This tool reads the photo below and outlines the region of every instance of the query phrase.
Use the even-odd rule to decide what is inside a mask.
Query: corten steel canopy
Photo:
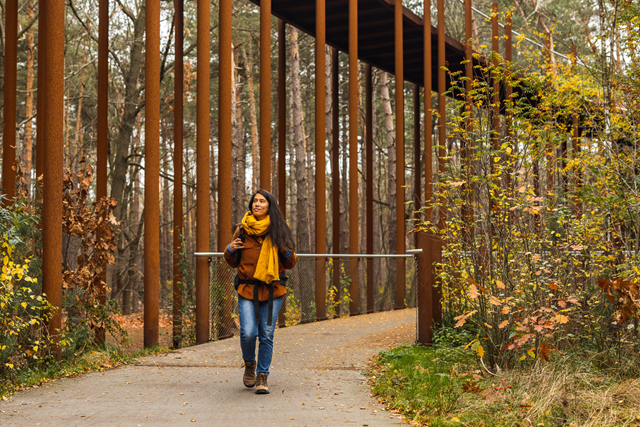
[[[394,21],[395,0],[358,0],[358,59],[395,76]],[[423,40],[423,19],[403,6],[403,39],[404,61],[404,80],[424,87],[423,57],[424,53]],[[315,37],[316,27],[315,0],[271,0],[272,14],[293,26]],[[348,0],[327,0],[326,5],[326,43],[344,52],[349,52]],[[449,36],[445,36],[445,56],[450,72],[464,72],[465,48],[463,44]],[[438,91],[437,75],[437,61],[438,29],[431,25],[431,43],[433,55],[431,63],[432,75],[431,90]],[[260,0],[251,0],[256,5],[260,6]],[[475,58],[474,65],[480,64]],[[449,79],[447,79],[447,88],[449,88]]]

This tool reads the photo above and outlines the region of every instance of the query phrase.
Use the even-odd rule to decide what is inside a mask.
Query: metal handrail
[[[295,254],[300,258],[412,258],[422,253],[423,249],[408,249],[405,254]],[[196,252],[193,254],[197,257],[220,257],[224,256],[224,252]]]

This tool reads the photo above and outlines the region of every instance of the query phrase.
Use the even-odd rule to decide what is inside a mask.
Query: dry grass
[[[486,388],[478,393],[485,398],[478,399],[478,394],[464,393],[458,406],[457,416],[463,420],[472,418],[488,420],[486,425],[575,426],[593,427],[622,426],[640,426],[640,379],[622,379],[616,376],[609,376],[604,372],[577,368],[557,362],[553,364],[541,363],[530,369],[509,371],[480,381]]]

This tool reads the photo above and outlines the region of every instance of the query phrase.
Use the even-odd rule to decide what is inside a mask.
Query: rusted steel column
[[[159,122],[160,100],[159,96],[160,70],[160,48],[159,44],[160,22],[160,0],[146,0],[145,87],[145,186],[144,195],[145,199],[144,222],[144,348],[150,347],[158,344],[159,332],[159,201]]]
[[[438,129],[439,133],[439,151],[438,155],[439,161],[439,175],[441,180],[445,170],[446,140],[446,100],[445,93],[446,89],[445,54],[445,17],[444,0],[438,0],[437,4],[438,16],[438,93],[439,125]],[[433,304],[433,320],[435,324],[442,320],[441,293],[441,287],[434,287]],[[440,230],[444,230],[446,217],[446,207],[441,196],[441,205],[439,211],[439,215],[438,226]],[[440,262],[442,255],[442,241],[439,239],[435,256],[432,262]]]
[[[404,153],[404,84],[403,61],[403,26],[402,19],[403,15],[402,6],[402,0],[396,0],[394,7],[395,70],[396,89],[395,94],[396,122],[396,243],[397,241],[396,253],[401,254],[405,254],[405,207],[404,203],[405,199],[404,184],[405,184],[404,167],[405,158]],[[395,309],[401,309],[405,307],[405,267],[406,263],[404,258],[397,258],[396,291],[396,296]]]
[[[270,170],[271,148],[271,80],[271,0],[261,0],[260,3],[260,137],[260,187],[271,192],[271,172]]]
[[[232,71],[232,40],[231,36],[232,14],[232,0],[220,0],[219,9],[219,119],[218,128],[219,132],[218,179],[218,235],[217,248],[221,253],[232,239],[231,196],[231,153],[232,141],[231,137],[232,123],[231,93]],[[223,310],[222,325],[230,325],[232,321],[231,316],[231,307],[232,287],[230,281],[224,290],[226,298]]]
[[[43,290],[47,295],[47,300],[56,311],[49,323],[49,333],[54,344],[53,352],[60,361],[61,350],[59,346],[61,325],[62,275],[62,201],[63,135],[64,62],[64,32],[65,4],[63,0],[46,0],[46,10],[47,18],[46,33],[42,35],[46,40],[46,68],[42,70],[46,79],[45,91],[46,111],[44,131],[46,138],[43,167],[44,178],[43,195]]]
[[[98,66],[97,99],[97,150],[96,173],[96,198],[100,199],[107,196],[107,180],[108,174],[107,167],[108,145],[108,81],[109,77],[108,70],[108,45],[109,5],[108,0],[100,0],[99,5]],[[100,291],[98,299],[101,304],[106,304],[106,271],[107,265],[105,262],[101,276],[105,285]],[[96,341],[103,344],[105,340],[105,330],[102,328],[96,330]]]
[[[416,206],[414,207],[417,211],[421,205],[420,201],[422,197],[421,190],[422,186],[421,181],[421,162],[420,119],[421,110],[420,105],[420,89],[418,85],[414,83],[413,88],[414,125],[414,194],[412,194],[412,198],[414,198],[416,202]]]
[[[284,21],[278,19],[278,186],[279,206],[286,219],[286,38],[286,29]]]
[[[183,59],[184,19],[184,0],[175,0],[174,4],[175,10],[175,51],[174,104],[174,161],[173,228],[173,348],[180,348],[182,344],[182,292],[179,285],[182,284],[182,276],[179,267],[183,229],[183,187],[182,182],[183,160],[183,79],[184,63]]]
[[[209,79],[210,47],[210,0],[198,0],[197,5],[197,72],[204,84],[197,85],[197,134],[196,138],[197,150],[197,175],[196,236],[196,251],[206,253],[209,249],[209,166],[210,162],[209,139],[210,127],[209,123],[210,91]],[[209,342],[209,269],[207,257],[196,257],[196,344]]]
[[[366,243],[367,247],[366,251],[369,255],[373,253],[373,143],[372,139],[373,121],[372,75],[372,69],[370,64],[366,64],[366,75],[365,90],[366,94],[365,105],[365,113],[366,117],[365,130],[365,165],[366,169],[365,173],[366,179]],[[367,313],[372,313],[374,310],[374,289],[373,266],[373,258],[368,258],[366,266],[367,306]]]
[[[5,53],[4,96],[4,122],[3,145],[2,186],[2,194],[8,199],[0,203],[1,204],[11,205],[15,196],[15,172],[13,168],[15,162],[16,130],[17,53],[17,34],[18,12],[18,0],[7,0],[5,4]]]
[[[38,50],[37,67],[38,71],[37,78],[37,103],[36,107],[37,111],[36,126],[36,177],[42,176],[44,169],[44,160],[45,152],[44,141],[46,114],[46,88],[47,82],[44,70],[46,69],[46,24],[48,20],[47,15],[47,1],[43,0],[38,2],[39,6],[38,18],[39,22],[38,35]]]
[[[350,253],[359,254],[358,237],[359,214],[358,205],[358,172],[357,168],[358,144],[358,48],[358,7],[357,0],[349,0],[349,229],[349,241]],[[350,315],[359,315],[358,258],[350,258],[350,274],[351,278],[350,295],[351,299],[350,308]]]
[[[279,19],[278,22],[278,190],[279,206],[286,220],[286,119],[286,38],[285,22]],[[286,297],[282,304],[278,319],[278,323],[279,327],[285,327]]]
[[[325,67],[325,0],[316,0],[316,47],[315,51],[316,73],[315,102],[315,128],[316,162],[316,223],[315,228],[316,240],[316,253],[321,254],[326,253],[326,161],[325,157],[326,149],[326,117],[325,92],[326,88]],[[326,260],[322,258],[316,260],[316,289],[316,320],[326,320]]]
[[[339,75],[338,50],[332,47],[331,72],[331,86],[332,136],[331,160],[332,210],[332,228],[333,234],[332,238],[334,255],[340,253],[340,180],[339,157],[340,153],[339,120]],[[334,303],[338,303],[340,299],[340,266],[341,260],[333,258],[333,267],[332,286],[335,290],[334,299]],[[336,315],[341,315],[337,311]]]
[[[425,207],[425,221],[432,221],[432,210],[431,205],[433,196],[432,185],[432,167],[433,157],[432,134],[432,100],[431,96],[432,82],[431,19],[431,5],[430,0],[423,0],[423,41],[424,55],[423,59],[424,81],[424,102],[425,118],[424,122],[425,144],[424,153],[425,187],[424,199]],[[418,341],[422,344],[431,344],[433,335],[433,298],[434,294],[433,285],[433,266],[434,252],[437,248],[437,241],[431,233],[421,232],[418,236],[418,247],[423,249],[423,253],[418,256]]]

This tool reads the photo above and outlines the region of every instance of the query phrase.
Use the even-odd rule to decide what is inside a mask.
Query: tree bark
[[[27,31],[27,64],[26,87],[26,95],[25,99],[26,115],[27,119],[33,115],[33,100],[34,72],[34,55],[35,51],[34,34],[33,26]],[[31,175],[33,156],[33,121],[29,120],[25,125],[24,146],[23,152],[25,165],[24,176],[27,188],[31,190]],[[34,16],[33,2],[29,1],[27,4],[27,13],[29,21],[33,20]]]
[[[300,63],[298,37],[298,30],[292,26],[291,33],[291,91],[293,123],[293,139],[295,154],[295,170],[297,187],[296,196],[297,242],[297,248],[300,253],[310,252],[311,248],[310,243],[310,231],[308,189],[308,182],[306,166],[306,140],[303,127],[302,104],[302,98],[300,78]]]
[[[250,114],[251,130],[250,134],[251,140],[252,170],[252,179],[251,192],[257,189],[259,173],[258,144],[258,130],[256,106],[254,90],[253,73],[253,60],[251,48],[251,43],[248,43],[249,50],[248,54],[243,47],[242,52],[244,59],[247,79],[250,107]]]
[[[389,251],[395,251],[396,245],[396,223],[395,219],[396,203],[396,148],[395,143],[394,120],[389,93],[389,82],[387,72],[382,72],[381,79],[381,95],[385,118],[386,139],[388,154],[388,160],[387,199],[389,203],[389,207],[386,217],[389,246]],[[395,297],[396,271],[396,263],[394,259],[393,261],[388,263],[389,279],[390,287],[392,291],[390,298]]]

